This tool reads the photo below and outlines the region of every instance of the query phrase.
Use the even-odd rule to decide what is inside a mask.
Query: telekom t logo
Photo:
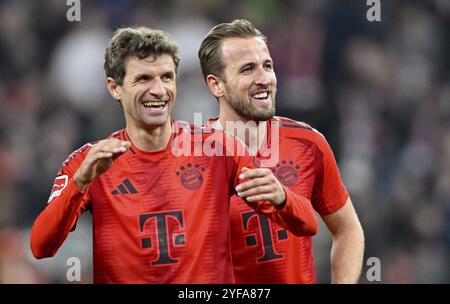
[[[185,233],[173,233],[172,229],[168,229],[168,221],[175,221],[181,230],[184,228],[183,211],[169,211],[171,212],[166,212],[143,214],[139,216],[139,220],[140,232],[145,232],[146,223],[149,221],[156,221],[156,233],[151,235],[156,235],[157,240],[155,240],[150,237],[145,237],[141,238],[141,244],[143,249],[150,248],[156,248],[158,251],[157,260],[152,261],[152,265],[156,265],[177,263],[176,259],[171,258],[170,247],[174,246],[176,247],[185,246],[186,241],[185,238]],[[153,245],[157,241],[157,246]]]
[[[284,257],[282,254],[276,254],[274,246],[274,241],[272,237],[271,226],[268,218],[263,215],[259,215],[253,211],[242,213],[242,217],[244,229],[244,233],[246,233],[245,241],[247,246],[257,246],[257,237],[262,241],[263,255],[261,258],[257,259],[257,262],[264,262],[277,259],[280,259]],[[258,226],[260,227],[259,231],[259,237],[253,233],[249,231],[249,223],[252,221],[257,221]],[[282,229],[277,230],[276,236],[279,241],[287,240],[288,236],[286,230],[281,228]]]

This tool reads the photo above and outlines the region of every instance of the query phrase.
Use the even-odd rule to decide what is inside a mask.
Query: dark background
[[[92,282],[92,242],[90,214],[84,214],[77,227],[54,258],[38,261],[32,258],[29,246],[29,232],[33,221],[46,204],[54,178],[61,163],[72,151],[87,142],[103,138],[125,125],[120,106],[107,94],[103,69],[104,50],[115,28],[122,25],[143,25],[166,30],[179,43],[182,59],[178,76],[178,95],[174,115],[178,119],[193,121],[193,112],[201,112],[204,118],[217,115],[218,107],[203,82],[196,53],[201,40],[213,25],[240,17],[250,20],[268,37],[278,79],[277,114],[309,123],[325,135],[334,151],[342,174],[365,231],[366,241],[365,262],[370,256],[381,259],[381,283],[449,283],[450,225],[450,42],[450,2],[446,0],[412,1],[381,1],[381,22],[369,22],[365,16],[369,8],[364,1],[313,0],[309,1],[244,0],[150,1],[127,0],[111,1],[81,0],[81,22],[68,22],[66,1],[56,0],[40,1],[0,0],[0,283],[66,283],[67,258],[79,257],[82,267],[81,283]],[[330,281],[329,259],[331,239],[323,224],[314,243],[319,283]],[[368,282],[364,265],[361,282]]]

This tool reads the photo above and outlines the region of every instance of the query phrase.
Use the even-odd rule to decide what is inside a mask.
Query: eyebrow
[[[240,70],[245,67],[250,66],[254,66],[256,65],[255,62],[248,62],[244,63],[239,66],[239,70]]]
[[[142,73],[138,74],[134,76],[134,80],[138,80],[143,78],[146,77],[151,78],[152,76],[147,73]]]
[[[250,66],[254,66],[258,64],[254,62],[246,62],[239,66],[239,70],[240,70],[245,67]],[[269,58],[269,59],[264,60],[263,63],[264,64],[269,63],[273,64],[273,60]]]
[[[144,73],[140,73],[134,76],[133,80],[136,81],[141,80],[139,79],[147,78],[151,79],[155,76],[152,76],[151,74],[143,72]],[[171,70],[166,70],[168,71],[164,71],[161,73],[161,77],[167,75],[172,76],[170,77],[175,78],[176,73],[175,72]]]
[[[174,71],[170,70],[169,71],[163,72],[162,75],[164,76],[165,75],[169,75],[173,77],[176,75]]]

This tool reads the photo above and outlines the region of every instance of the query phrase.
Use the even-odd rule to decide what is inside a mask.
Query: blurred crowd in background
[[[128,0],[81,0],[81,22],[69,22],[65,14],[70,7],[62,0],[0,0],[0,283],[68,283],[66,275],[68,257],[79,257],[82,265],[81,283],[92,283],[92,241],[91,214],[84,214],[77,227],[54,258],[37,261],[32,257],[29,247],[29,232],[36,217],[45,206],[56,174],[61,164],[71,152],[85,143],[107,137],[112,131],[125,127],[120,105],[107,94],[103,69],[104,51],[114,29],[123,25],[144,25],[167,31],[179,45],[182,58],[177,79],[178,95],[174,113],[176,119],[193,121],[193,112],[201,112],[204,120],[219,113],[217,104],[202,80],[197,53],[201,41],[212,25],[244,17],[255,24],[268,38],[278,80],[277,114],[306,122],[323,133],[334,150],[341,172],[365,231],[367,257],[378,257],[381,262],[381,283],[450,283],[450,55],[450,0],[412,1],[381,1],[381,22],[368,22],[366,1],[313,0],[309,1],[245,0],[148,1]],[[323,225],[314,240],[314,251],[320,284],[329,282],[331,238]],[[369,266],[364,265],[361,282],[368,283],[366,272]]]

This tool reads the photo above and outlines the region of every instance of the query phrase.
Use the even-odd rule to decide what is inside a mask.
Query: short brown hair
[[[118,85],[122,85],[126,72],[125,64],[127,59],[135,56],[141,59],[151,56],[159,56],[166,53],[172,57],[175,65],[175,70],[177,70],[180,60],[178,48],[175,42],[169,38],[167,34],[162,31],[146,27],[125,27],[116,30],[105,52],[105,57],[104,68],[106,77],[111,77]]]
[[[223,56],[221,50],[221,42],[227,38],[239,38],[260,37],[267,45],[267,38],[259,30],[255,28],[253,24],[244,19],[236,19],[229,23],[222,23],[217,25],[211,29],[203,40],[200,47],[198,54],[204,80],[206,81],[207,75],[212,74],[222,78],[224,69]]]

